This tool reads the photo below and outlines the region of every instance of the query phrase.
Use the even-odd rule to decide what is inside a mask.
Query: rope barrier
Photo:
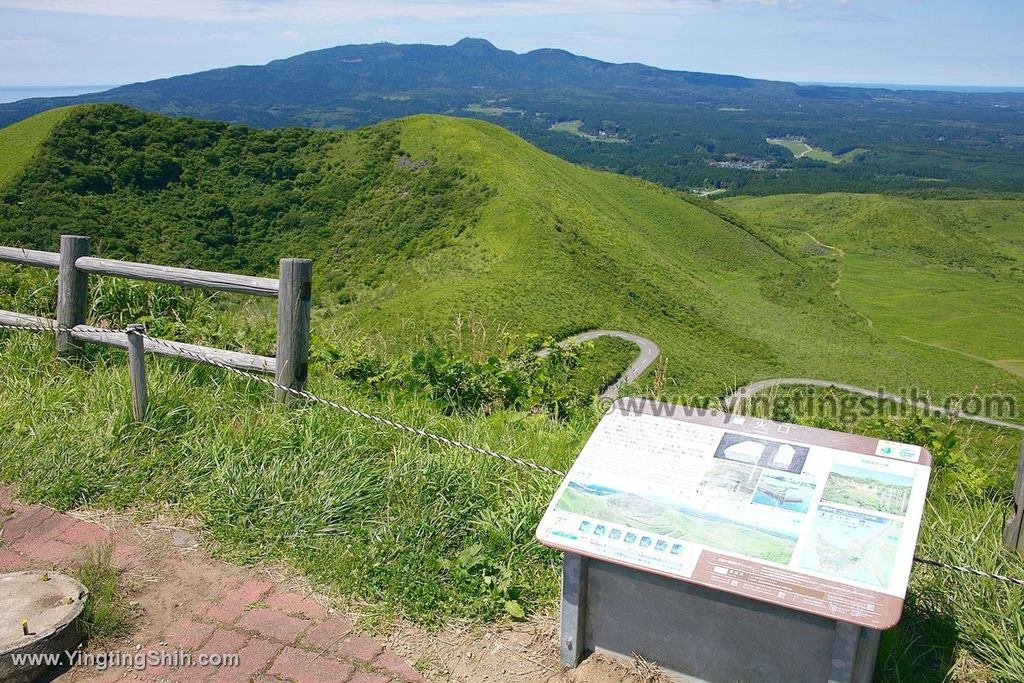
[[[1006,576],[1000,574],[987,572],[967,566],[946,563],[927,558],[915,556],[914,561],[918,563],[944,569],[991,579],[1019,586],[1024,586],[1024,580]]]
[[[526,460],[467,443],[357,409],[316,395],[307,391],[284,386],[268,378],[236,368],[204,356],[171,341],[155,338],[140,332],[148,342],[171,349],[196,361],[212,365],[247,379],[253,380],[311,402],[344,412],[357,417],[438,442],[447,446],[465,450],[549,474],[564,478],[565,472]],[[995,580],[1024,587],[1024,580],[979,570],[968,566],[945,563],[928,558],[915,556],[914,561],[921,564]],[[73,330],[56,326],[20,325],[0,324],[0,329],[52,332],[69,332]],[[114,334],[127,334],[127,330],[115,330],[99,328],[89,328],[89,332],[100,332]]]
[[[230,366],[215,359],[203,355],[174,342],[157,338],[141,333],[148,342],[172,350],[195,361],[215,366],[244,378],[257,381],[273,388],[282,390],[294,396],[380,424],[438,442],[450,447],[461,449],[498,459],[513,464],[560,477],[566,476],[565,472],[523,459],[470,444],[367,412],[330,400],[318,396],[310,392],[282,385],[271,379]],[[0,329],[9,329],[51,332],[68,332],[72,330],[55,326],[38,326],[26,325],[0,325]],[[92,331],[99,331],[115,334],[127,334],[126,330],[102,330],[98,328],[88,328]]]

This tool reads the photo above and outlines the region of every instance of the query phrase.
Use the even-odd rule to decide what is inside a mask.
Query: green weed
[[[87,547],[83,561],[75,572],[75,577],[88,589],[89,594],[78,625],[84,636],[94,639],[112,639],[126,634],[130,626],[130,613],[122,594],[117,571],[111,563],[113,547],[110,543],[104,545]]]

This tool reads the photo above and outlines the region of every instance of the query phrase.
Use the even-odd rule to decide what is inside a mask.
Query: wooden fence
[[[277,279],[129,262],[90,256],[90,238],[71,235],[61,235],[59,253],[0,246],[0,261],[58,270],[57,320],[0,310],[0,324],[31,328],[53,328],[57,330],[57,353],[70,358],[79,355],[84,343],[97,343],[129,350],[133,381],[133,403],[137,420],[145,410],[144,366],[141,362],[142,354],[147,352],[194,361],[197,357],[212,360],[241,370],[273,374],[278,385],[274,398],[285,404],[294,396],[280,386],[302,391],[307,380],[310,336],[312,261],[307,259],[281,259]],[[277,298],[277,345],[275,358],[183,343],[157,344],[144,338],[138,326],[117,335],[86,324],[88,305],[88,280],[90,274],[114,276],[203,289]],[[142,378],[141,395],[136,383]]]

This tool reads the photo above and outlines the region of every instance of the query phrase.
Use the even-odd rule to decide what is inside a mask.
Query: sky
[[[464,36],[486,38],[501,48],[521,52],[551,46],[611,62],[640,62],[659,67],[801,82],[1024,86],[1024,2],[1017,0],[645,0],[197,0],[0,0],[0,86],[121,84],[240,64],[259,64],[307,51],[341,44],[378,42],[452,44]]]

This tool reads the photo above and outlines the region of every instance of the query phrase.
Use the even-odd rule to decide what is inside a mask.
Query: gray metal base
[[[568,553],[563,558],[563,590],[561,612],[561,659],[564,666],[575,667],[586,652],[595,651],[630,661],[635,653],[656,664],[676,680],[695,683],[867,683],[872,681],[879,640],[879,631],[792,610]]]

